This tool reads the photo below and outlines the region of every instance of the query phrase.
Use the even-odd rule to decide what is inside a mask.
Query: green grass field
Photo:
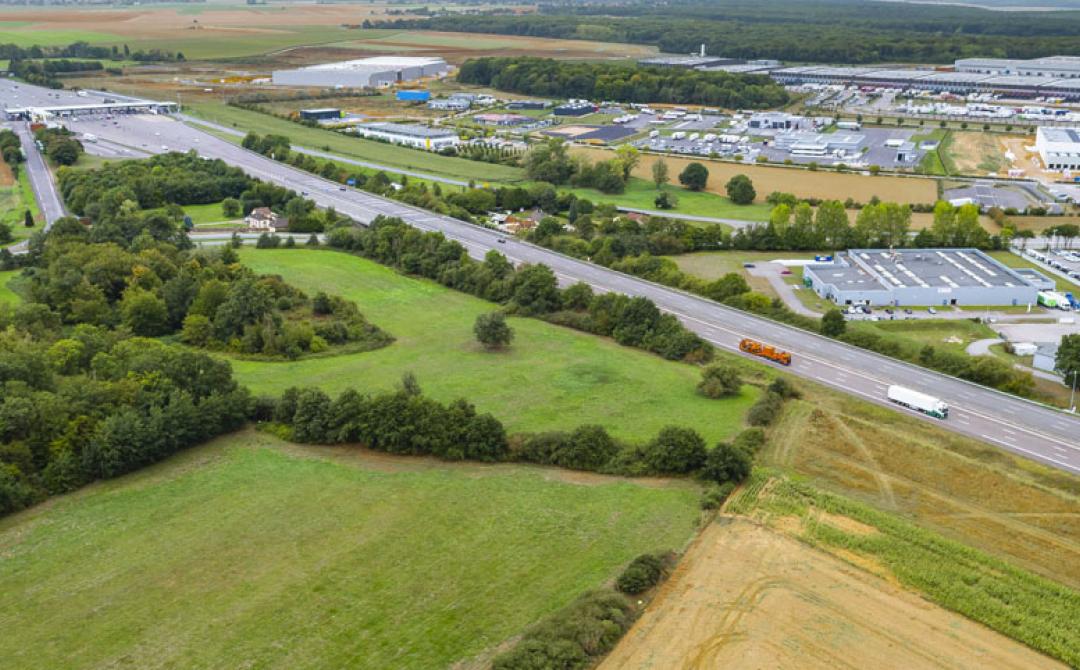
[[[851,322],[847,326],[853,330],[863,330],[877,333],[889,339],[901,343],[905,348],[915,351],[926,345],[931,345],[936,349],[962,353],[968,344],[977,340],[994,338],[998,336],[989,326],[966,319],[914,319],[910,320],[880,321],[876,322],[864,321]]]
[[[440,668],[490,649],[589,589],[601,586],[640,552],[683,547],[694,531],[698,517],[696,485],[679,482],[657,485],[518,465],[460,465],[366,454],[345,448],[302,448],[253,431],[222,438],[124,478],[94,485],[0,521],[0,622],[19,634],[0,636],[0,654],[7,669],[132,667],[235,668]]]
[[[115,42],[120,39],[118,35],[92,31],[55,29],[29,30],[10,27],[12,23],[26,24],[29,22],[2,22],[0,26],[0,44],[14,44],[20,47],[30,47],[35,45],[46,46],[63,46],[81,41],[91,43]]]
[[[767,204],[735,205],[728,198],[707,192],[694,192],[672,185],[667,187],[669,192],[678,198],[678,205],[669,211],[671,217],[676,218],[680,214],[761,221],[767,221],[771,210]],[[657,191],[654,184],[643,179],[631,178],[624,193],[616,195],[605,194],[593,189],[576,188],[567,190],[595,202],[606,202],[637,209],[656,210],[655,201]]]
[[[743,263],[765,263],[780,259],[814,259],[815,252],[773,251],[739,251],[720,251],[698,252],[668,257],[678,265],[681,270],[687,273],[710,281],[732,272],[744,273]]]
[[[214,103],[198,103],[185,106],[186,111],[194,115],[219,124],[261,134],[271,133],[285,135],[296,145],[311,149],[328,151],[341,156],[455,179],[498,182],[514,182],[524,180],[524,172],[518,168],[497,165],[440,155],[344,135],[333,131],[308,127],[268,115]]]
[[[8,285],[11,280],[19,274],[19,271],[0,271],[0,306],[9,304],[14,305],[20,301],[19,296],[12,291]]]
[[[35,232],[41,230],[43,222],[26,170],[20,170],[19,179],[10,186],[0,187],[0,222],[9,225],[16,243],[31,236]],[[24,223],[24,215],[28,208],[35,220],[35,225],[29,229]]]
[[[273,363],[235,360],[231,363],[238,379],[257,393],[276,394],[288,386],[311,384],[335,393],[353,386],[362,391],[383,391],[395,388],[404,372],[413,371],[426,394],[445,402],[462,396],[503,420],[510,432],[568,429],[584,423],[599,423],[621,438],[639,440],[648,439],[666,424],[694,427],[711,443],[738,432],[744,411],[757,399],[757,388],[746,386],[738,398],[711,401],[694,393],[700,372],[693,366],[674,362],[597,337],[531,319],[510,318],[516,337],[510,350],[499,353],[485,352],[476,342],[471,328],[477,315],[497,309],[495,305],[429,282],[406,277],[370,261],[338,252],[306,250],[258,250],[244,246],[240,258],[257,272],[278,274],[310,294],[322,290],[354,300],[367,318],[396,337],[394,344],[376,351],[342,356]]]

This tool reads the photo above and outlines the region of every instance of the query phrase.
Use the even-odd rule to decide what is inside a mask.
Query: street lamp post
[[[1076,409],[1075,401],[1075,397],[1077,385],[1077,379],[1080,374],[1080,369],[1073,369],[1072,374],[1073,380],[1070,397],[1070,410],[1068,411],[1075,413]]]

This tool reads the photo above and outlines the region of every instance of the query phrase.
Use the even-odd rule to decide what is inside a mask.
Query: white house
[[[252,210],[244,219],[245,224],[249,232],[274,232],[286,229],[288,224],[287,219],[276,214],[267,207],[259,207]]]

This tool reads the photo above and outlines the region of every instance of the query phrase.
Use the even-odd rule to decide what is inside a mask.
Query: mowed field
[[[744,412],[758,397],[758,389],[747,385],[736,399],[709,400],[694,392],[701,373],[697,367],[669,361],[607,340],[533,319],[509,318],[516,338],[507,352],[486,352],[476,341],[472,330],[476,316],[498,309],[497,305],[445,288],[433,282],[406,277],[376,263],[340,252],[309,250],[256,250],[245,246],[241,260],[259,273],[280,274],[290,283],[311,294],[321,290],[355,300],[364,316],[397,338],[390,346],[373,352],[287,362],[231,361],[237,378],[256,393],[277,394],[291,385],[317,385],[334,394],[351,387],[367,393],[395,389],[405,371],[413,372],[427,395],[446,401],[462,397],[500,418],[511,432],[571,429],[583,423],[601,424],[619,438],[647,440],[666,425],[693,426],[712,444],[739,431]]]
[[[785,534],[739,517],[722,517],[702,532],[641,618],[600,665],[600,670],[640,670],[658,668],[701,670],[728,667],[779,668],[973,668],[1020,669],[1066,667],[1002,635],[926,601],[919,596]],[[854,523],[842,516],[831,520],[850,532]]]
[[[888,176],[867,176],[846,173],[842,174],[823,170],[814,172],[789,168],[739,164],[726,162],[665,156],[673,181],[677,181],[677,175],[691,162],[701,162],[709,169],[709,178],[706,189],[712,193],[725,194],[724,186],[733,175],[744,174],[753,180],[759,203],[772,191],[787,192],[801,198],[811,197],[844,200],[849,197],[864,203],[876,195],[882,200],[904,203],[933,203],[937,198],[935,181],[931,179]],[[633,174],[645,180],[651,180],[651,166],[659,158],[654,155],[643,155]],[[575,148],[572,152],[600,160],[611,158],[611,152],[601,149],[587,148]]]
[[[121,479],[95,484],[0,521],[0,626],[15,633],[0,636],[0,656],[6,669],[133,667],[138,668],[442,668],[489,650],[588,589],[601,586],[638,553],[683,548],[698,524],[697,486],[681,482],[635,481],[525,466],[452,464],[366,453],[351,447],[301,448],[252,431],[227,436]]]

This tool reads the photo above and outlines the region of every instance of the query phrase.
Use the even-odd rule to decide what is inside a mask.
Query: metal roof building
[[[352,131],[364,137],[417,148],[437,151],[447,147],[455,146],[460,143],[460,138],[454,131],[418,125],[383,122],[357,124]]]
[[[373,88],[411,81],[424,77],[440,75],[448,72],[450,66],[440,57],[408,57],[383,56],[316,65],[292,70],[279,70],[272,73],[272,82],[277,85],[303,86],[337,88]]]
[[[1021,272],[1007,267],[977,249],[852,249],[832,263],[807,265],[804,269],[804,281],[820,296],[841,305],[854,304],[905,306],[996,305],[1020,305],[1036,303],[1038,292],[1054,285],[1053,281],[1035,271]]]

